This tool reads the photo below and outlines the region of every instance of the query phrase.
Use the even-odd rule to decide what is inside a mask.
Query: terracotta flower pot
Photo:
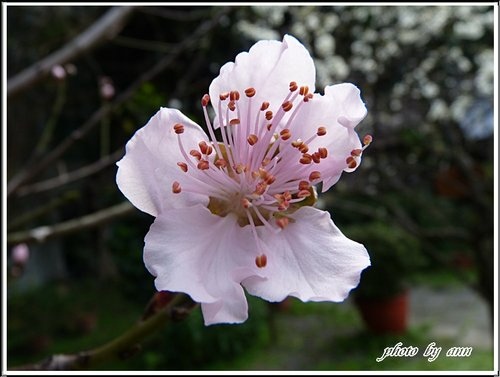
[[[378,334],[395,333],[402,333],[406,331],[409,311],[409,293],[406,291],[395,296],[386,298],[370,298],[356,297],[356,304],[367,327],[371,331]]]

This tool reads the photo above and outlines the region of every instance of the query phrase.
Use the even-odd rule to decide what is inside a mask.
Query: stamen
[[[239,100],[240,96],[239,92],[237,91],[231,91],[229,94],[230,101],[235,101]]]
[[[328,151],[327,148],[323,147],[319,147],[321,148],[318,148],[318,152],[320,156],[321,159],[325,159],[328,155]]]
[[[298,198],[302,198],[309,197],[311,194],[312,193],[308,190],[302,190],[298,192],[297,195]]]
[[[356,161],[352,156],[349,156],[346,160],[346,161],[348,168],[352,169],[356,167],[357,166],[357,162]]]
[[[288,227],[289,222],[289,218],[287,217],[280,217],[275,220],[277,221],[275,221],[279,228],[284,229],[287,225]]]
[[[241,200],[241,204],[243,208],[247,209],[252,206],[251,202],[246,198],[242,198]]]
[[[173,128],[175,133],[178,134],[182,134],[184,131],[184,126],[181,124],[178,123],[173,126]]]
[[[293,105],[294,104],[290,101],[285,101],[282,105],[283,110],[286,112],[290,111],[292,109]]]
[[[229,93],[225,92],[226,93],[223,93],[219,95],[219,99],[222,101],[226,100],[229,96]]]
[[[272,119],[273,115],[273,112],[269,110],[267,112],[266,110],[265,117],[267,121],[268,119],[268,121]]]
[[[367,145],[371,144],[372,140],[372,136],[371,135],[367,135],[366,136],[365,135],[363,139],[363,143],[365,146],[369,146]]]
[[[205,160],[200,160],[198,164],[197,163],[197,168],[201,170],[208,170],[209,168],[209,162]]]
[[[247,139],[248,144],[252,146],[256,144],[258,140],[258,139],[257,135],[253,134],[250,134]]]
[[[289,87],[290,91],[293,92],[297,90],[298,88],[298,86],[296,82],[295,81],[291,81],[293,82],[290,82]]]
[[[219,159],[217,159],[214,163],[215,166],[219,168],[226,168],[228,164],[227,161],[221,158]]]
[[[177,194],[181,192],[181,187],[179,182],[175,181],[174,181],[172,185],[172,192],[175,194]]]
[[[260,109],[262,111],[264,111],[268,109],[270,104],[268,103],[270,102],[263,102]]]
[[[255,258],[255,263],[258,268],[264,268],[267,264],[267,257],[265,254],[261,254]]]
[[[233,119],[231,119],[229,123],[229,125],[233,126],[236,125],[240,124],[240,120],[237,118]]]
[[[201,103],[203,107],[209,106],[208,105],[210,101],[210,96],[207,94],[205,94],[202,98]]]
[[[300,181],[299,184],[298,188],[300,191],[305,190],[309,190],[310,188],[310,183],[304,180],[302,181]]]
[[[312,156],[310,154],[304,153],[306,154],[303,154],[299,161],[302,164],[306,165],[311,163],[312,161]]]
[[[362,150],[360,149],[355,149],[351,151],[351,156],[354,157],[358,157],[362,154]]]
[[[283,129],[280,133],[281,139],[285,141],[286,140],[287,140],[291,137],[291,133],[289,129]]]
[[[326,135],[327,132],[326,127],[322,126],[320,126],[319,128],[318,126],[317,132],[317,136],[322,136]]]
[[[246,96],[250,98],[251,97],[252,97],[256,94],[256,90],[252,87],[248,88],[245,91]]]
[[[314,171],[310,173],[309,177],[309,181],[312,182],[317,180],[321,178],[321,175],[319,171]]]
[[[198,161],[201,160],[202,156],[200,152],[196,150],[195,151],[194,149],[190,151],[190,155],[196,158]]]
[[[188,167],[186,163],[182,162],[178,162],[177,164],[181,169],[183,172],[187,172],[188,171]]]

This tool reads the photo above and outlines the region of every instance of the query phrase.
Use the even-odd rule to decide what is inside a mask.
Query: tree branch
[[[122,360],[134,355],[140,347],[140,342],[170,321],[179,321],[185,319],[198,304],[192,300],[189,296],[182,294],[176,294],[176,297],[165,307],[146,319],[137,323],[131,328],[120,336],[109,342],[93,350],[80,352],[73,354],[63,354],[53,355],[38,363],[25,365],[14,368],[12,370],[68,370],[89,369],[105,361]]]
[[[36,164],[17,173],[7,184],[7,196],[11,195],[25,182],[39,174],[72,146],[74,142],[81,139],[91,130],[98,125],[100,120],[105,116],[109,115],[113,110],[128,99],[142,83],[150,80],[167,68],[170,64],[174,63],[177,57],[184,51],[192,47],[198,39],[208,34],[208,31],[216,25],[221,17],[229,11],[224,9],[211,19],[203,23],[187,38],[179,43],[172,49],[171,54],[166,56],[162,59],[148,71],[143,74],[135,81],[119,96],[111,103],[104,106],[98,110],[79,128],[75,130],[64,140],[56,147]]]
[[[119,6],[111,9],[86,30],[60,49],[47,56],[8,80],[7,85],[7,96],[10,97],[21,92],[28,87],[34,84],[44,77],[49,74],[54,65],[63,64],[72,60],[101,43],[111,39],[120,32],[125,25],[127,19],[134,9],[134,6]]]
[[[110,207],[82,217],[70,220],[54,225],[41,226],[27,231],[23,231],[7,234],[7,244],[15,244],[25,242],[43,242],[48,239],[93,227],[110,221],[116,218],[132,213],[135,209],[129,202],[123,202],[123,203]]]

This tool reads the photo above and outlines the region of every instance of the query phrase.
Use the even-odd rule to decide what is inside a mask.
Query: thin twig
[[[118,6],[111,9],[85,31],[68,43],[65,46],[32,65],[8,80],[7,85],[7,96],[10,97],[19,93],[30,86],[34,84],[49,74],[53,66],[63,64],[76,58],[85,52],[90,50],[99,44],[111,39],[119,33],[125,25],[127,19],[135,8],[132,6]]]
[[[211,19],[202,24],[186,39],[178,44],[172,49],[171,54],[166,56],[148,71],[143,74],[112,102],[102,107],[98,110],[79,128],[75,130],[64,140],[56,147],[36,164],[28,168],[23,169],[10,180],[7,185],[7,196],[11,195],[24,183],[41,173],[72,146],[74,142],[81,139],[91,130],[98,125],[101,119],[124,102],[129,99],[132,95],[144,82],[149,81],[160,73],[176,60],[179,55],[186,50],[192,47],[198,39],[208,34],[209,30],[214,27],[222,16],[228,12],[224,9]]]
[[[14,232],[7,235],[7,244],[15,244],[25,242],[43,242],[50,238],[52,238],[65,235],[88,228],[94,227],[120,217],[133,213],[135,209],[129,202],[126,202],[98,211],[94,213],[77,218],[53,225],[48,225],[39,227],[25,231]]]
[[[53,355],[38,363],[24,365],[12,369],[14,370],[69,370],[90,369],[106,361],[121,360],[128,358],[136,353],[141,344],[146,338],[171,321],[179,321],[184,319],[199,305],[193,302],[189,296],[182,294],[177,294],[175,298],[164,308],[145,320],[137,323],[131,328],[120,336],[105,344],[92,350],[80,352],[73,354],[63,354]]]

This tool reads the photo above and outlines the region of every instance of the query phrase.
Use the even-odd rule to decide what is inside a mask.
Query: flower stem
[[[118,337],[103,345],[92,350],[79,352],[74,354],[65,354],[53,355],[38,363],[20,366],[12,369],[15,370],[69,370],[90,369],[106,361],[126,359],[136,354],[140,347],[139,343],[169,321],[176,322],[182,320],[187,317],[192,310],[199,305],[188,296],[183,294],[176,294],[174,298],[164,307],[145,319],[138,322],[130,329]]]

